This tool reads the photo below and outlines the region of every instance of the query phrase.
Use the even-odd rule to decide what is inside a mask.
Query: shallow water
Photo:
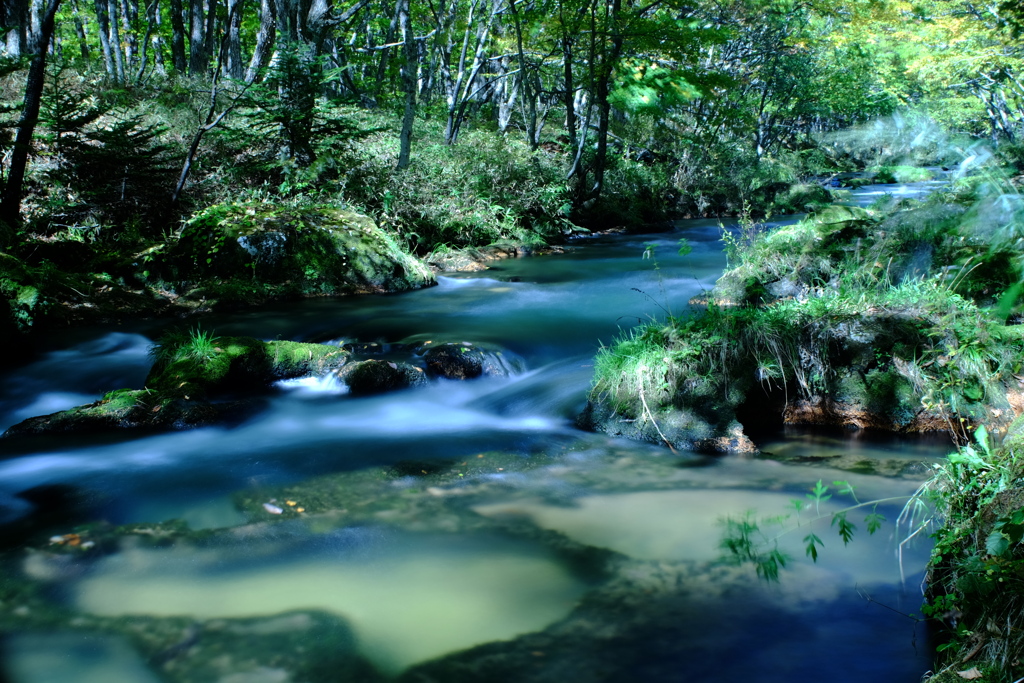
[[[385,675],[487,642],[507,640],[512,651],[521,634],[593,632],[592,646],[535,656],[528,674],[506,674],[503,680],[821,680],[913,681],[928,668],[929,650],[913,621],[888,609],[917,612],[927,543],[899,546],[906,532],[892,523],[926,474],[926,465],[946,452],[946,443],[793,431],[764,438],[765,458],[699,458],[577,431],[572,422],[584,403],[596,350],[638,322],[686,312],[688,299],[711,286],[725,266],[717,220],[682,221],[673,233],[581,239],[560,255],[499,262],[488,272],[441,277],[435,288],[401,295],[295,302],[202,321],[218,333],[313,341],[469,341],[501,347],[519,370],[509,377],[437,384],[383,396],[354,398],[329,381],[290,382],[262,396],[259,411],[237,426],[124,438],[60,438],[5,444],[0,467],[0,522],[41,511],[18,493],[44,485],[66,486],[68,504],[52,512],[49,533],[68,533],[84,522],[154,523],[178,517],[213,536],[173,540],[158,548],[125,541],[102,557],[68,562],[35,553],[17,566],[69,611],[67,623],[3,641],[7,677],[20,682],[87,680],[74,671],[110,671],[106,680],[126,680],[147,667],[175,681],[195,650],[148,661],[132,641],[98,635],[99,624],[131,624],[134,617],[186,618],[201,626],[319,609],[349,625],[357,652]],[[141,386],[148,366],[147,345],[160,329],[149,323],[55,336],[36,360],[0,379],[0,425],[98,398],[112,388]],[[750,572],[713,580],[723,517],[778,515],[819,481],[848,480],[861,500],[893,498],[877,508],[890,521],[870,538],[859,516],[856,540],[844,547],[828,523],[811,519],[853,503],[838,497],[766,531],[792,557],[778,586],[758,582]],[[665,600],[644,602],[642,582],[615,607],[581,622],[581,610],[609,588],[580,558],[596,548],[621,582],[662,570],[679,577]],[[276,524],[238,497],[283,507],[282,489],[313,501],[331,491],[346,495],[346,509]],[[229,649],[222,680],[289,680],[284,665],[251,662]],[[618,610],[629,624],[610,646],[594,625]],[[388,475],[390,465],[411,461],[444,464],[440,474]],[[811,529],[826,542],[817,565],[804,556],[802,539]],[[684,236],[694,249],[686,258],[675,253]]]

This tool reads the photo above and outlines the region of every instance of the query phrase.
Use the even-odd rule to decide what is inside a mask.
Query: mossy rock
[[[98,401],[48,415],[29,418],[9,428],[2,436],[11,437],[50,434],[84,434],[127,429],[149,429],[158,430],[191,428],[213,424],[220,420],[229,406],[216,406],[204,400],[191,399],[187,397],[162,397],[150,391],[122,389],[111,392]]]
[[[156,362],[145,381],[146,388],[157,392],[163,396],[178,396],[188,398],[204,398],[211,394],[247,390],[268,385],[276,381],[312,375],[323,375],[341,368],[348,361],[349,353],[335,346],[287,341],[273,341],[265,342],[249,337],[213,338],[207,357],[197,358],[173,349],[167,349],[170,359]]]
[[[248,337],[209,337],[210,346],[206,357],[191,355],[184,343],[166,345],[157,353],[162,356],[153,366],[142,390],[123,389],[110,392],[99,401],[48,415],[30,418],[11,427],[4,433],[5,437],[69,433],[77,434],[124,429],[182,429],[214,424],[245,409],[245,404],[238,402],[211,403],[210,399],[230,393],[262,388],[276,381],[312,375],[323,375],[341,368],[348,362],[349,353],[335,346],[285,341],[265,342]]]
[[[830,235],[848,228],[865,226],[874,222],[875,218],[873,213],[863,208],[836,204],[828,206],[812,215],[809,219],[816,227],[820,235]]]
[[[607,400],[591,399],[577,419],[577,425],[584,429],[651,443],[666,445],[674,449],[700,453],[717,454],[735,452],[756,452],[756,447],[744,433],[732,410],[724,406],[718,413],[715,420],[708,420],[693,409],[675,407],[659,409],[653,420],[649,417],[633,417],[618,411]]]
[[[501,352],[484,349],[469,342],[433,344],[427,341],[417,349],[426,365],[426,372],[430,377],[457,380],[471,379],[483,376],[506,376],[510,373],[507,363],[503,362]]]
[[[346,382],[352,395],[369,395],[424,385],[427,380],[423,370],[410,364],[385,360],[371,359],[348,364],[339,374],[339,378]]]
[[[328,205],[287,208],[268,203],[221,203],[205,209],[191,218],[177,243],[171,247],[165,263],[179,280],[249,279],[264,285],[277,285],[283,288],[280,294],[315,295],[405,291],[434,284],[434,277],[428,266],[402,249],[390,234],[379,228],[371,218],[351,210]],[[207,296],[216,297],[215,287]]]
[[[919,167],[903,165],[897,165],[895,166],[884,166],[873,169],[873,176],[872,181],[877,184],[887,184],[921,182],[934,179],[934,173],[928,169]]]
[[[30,331],[37,320],[51,304],[44,292],[44,286],[35,270],[14,256],[0,252],[0,338],[13,339]]]
[[[816,183],[799,183],[791,186],[785,191],[778,194],[772,201],[771,209],[774,214],[785,214],[802,213],[815,210],[832,203],[833,197],[828,189]]]

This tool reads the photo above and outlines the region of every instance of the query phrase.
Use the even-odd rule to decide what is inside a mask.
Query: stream
[[[150,526],[181,519],[190,531],[160,543],[126,541],[102,554],[27,553],[19,571],[59,604],[67,621],[13,631],[0,640],[0,680],[27,683],[205,680],[239,683],[329,680],[594,681],[916,682],[929,668],[932,652],[925,626],[906,615],[920,614],[923,573],[930,549],[927,537],[901,544],[909,530],[894,524],[904,504],[950,448],[946,440],[793,429],[758,437],[759,456],[704,457],[579,431],[573,423],[586,401],[596,350],[640,322],[686,313],[690,298],[710,288],[725,267],[718,220],[688,220],[664,234],[595,236],[571,242],[564,254],[495,262],[488,271],[442,275],[436,287],[400,295],[303,300],[201,320],[215,334],[331,343],[378,342],[385,358],[402,356],[387,344],[466,341],[500,350],[511,375],[431,385],[372,397],[353,397],[331,379],[285,381],[258,398],[259,410],[233,425],[162,434],[42,438],[0,442],[0,523],[10,523],[52,504],[59,535],[85,524]],[[43,340],[36,359],[0,377],[0,430],[29,417],[96,400],[115,387],[141,388],[150,364],[148,349],[169,322],[139,321],[108,328],[67,330]],[[760,579],[751,567],[720,563],[721,519],[782,515],[795,499],[806,503],[801,514],[765,531],[777,540],[789,559],[776,584]],[[854,502],[846,495],[812,504],[806,494],[819,482],[849,481],[859,500],[890,499],[876,508],[888,520],[870,537],[859,511],[855,539],[844,547],[827,515]],[[886,193],[920,196],[935,182],[857,189],[851,201],[864,206]],[[817,563],[805,556],[802,539],[810,532],[824,540]],[[693,247],[685,258],[676,254],[680,237]],[[153,641],[177,643],[154,656]],[[288,513],[273,518],[265,504]]]

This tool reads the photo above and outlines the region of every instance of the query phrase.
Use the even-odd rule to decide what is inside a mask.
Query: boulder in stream
[[[352,363],[343,368],[338,376],[347,384],[353,395],[370,395],[422,385],[426,383],[427,379],[422,369],[407,363],[375,359],[369,359]]]
[[[483,376],[507,376],[510,369],[501,361],[501,351],[488,351],[469,342],[435,344],[431,342],[426,342],[417,349],[426,364],[426,372],[432,377],[458,380],[471,379]]]
[[[234,393],[263,388],[278,380],[326,374],[344,366],[350,355],[336,346],[285,341],[262,341],[248,337],[217,337],[195,333],[168,337],[155,351],[156,360],[142,389],[122,389],[109,392],[98,401],[48,415],[29,418],[9,428],[3,437],[67,433],[89,433],[128,429],[182,429],[214,424],[246,409],[247,403],[240,401],[213,401]]]

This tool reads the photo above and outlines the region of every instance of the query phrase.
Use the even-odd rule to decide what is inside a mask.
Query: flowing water
[[[11,571],[38,586],[63,615],[0,640],[6,677],[19,682],[201,680],[237,681],[376,680],[446,656],[421,670],[424,680],[450,680],[446,662],[463,662],[459,680],[660,681],[915,681],[929,667],[930,653],[923,627],[905,614],[919,612],[927,541],[905,543],[893,520],[948,446],[942,442],[791,430],[762,438],[760,457],[697,457],[578,431],[573,420],[584,404],[596,349],[639,322],[687,312],[689,298],[711,287],[725,266],[717,220],[693,220],[659,235],[594,237],[574,242],[564,254],[500,262],[482,273],[441,276],[437,287],[401,295],[295,302],[202,321],[217,333],[322,342],[465,341],[502,348],[511,376],[452,382],[372,397],[350,397],[336,381],[310,380],[286,382],[259,398],[259,410],[238,424],[168,434],[40,439],[5,443],[0,468],[0,523],[48,515],[52,533],[69,533],[83,524],[142,525],[94,552],[65,555],[32,550]],[[95,400],[109,389],[142,386],[149,363],[146,351],[165,323],[147,322],[100,330],[77,330],[52,338],[34,361],[0,378],[0,429],[32,416]],[[724,517],[781,515],[818,482],[849,481],[860,500],[885,499],[877,508],[889,522],[869,537],[859,516],[856,539],[844,547],[826,516],[853,502],[838,495],[808,508],[768,534],[806,524],[778,540],[791,559],[776,585],[717,561]],[[341,653],[366,666],[319,679],[303,661],[330,661]],[[146,525],[182,519],[190,530],[145,543]],[[805,557],[801,540],[814,532],[825,541],[817,564]],[[860,204],[891,188],[867,187],[854,194]],[[927,192],[931,184],[898,187],[906,195]],[[264,512],[263,502],[288,512],[279,520]],[[685,258],[676,254],[680,237],[694,248]]]

